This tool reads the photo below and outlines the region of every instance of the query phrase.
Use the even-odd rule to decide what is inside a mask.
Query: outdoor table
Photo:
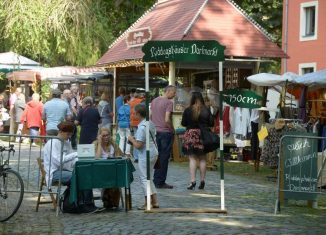
[[[130,185],[133,181],[133,173],[135,169],[130,159],[126,158],[113,158],[111,159],[101,159],[79,160],[76,163],[72,175],[70,189],[70,195],[69,199],[70,203],[76,202],[78,197],[78,192],[82,190],[86,190],[96,188],[118,188],[125,187],[125,206],[126,212],[128,207],[128,202],[131,203]],[[127,188],[129,191],[129,197],[127,201]]]

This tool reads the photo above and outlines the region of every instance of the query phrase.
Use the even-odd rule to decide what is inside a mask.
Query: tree
[[[251,17],[265,29],[269,33],[273,36],[273,40],[279,45],[281,45],[282,36],[282,18],[283,0],[234,0],[241,8],[245,10],[247,14]]]
[[[100,0],[21,0],[2,0],[0,4],[0,51],[12,50],[25,55],[46,65],[92,65],[102,56],[112,42],[117,37],[155,1],[151,0],[144,0],[124,1],[116,5],[120,1]]]

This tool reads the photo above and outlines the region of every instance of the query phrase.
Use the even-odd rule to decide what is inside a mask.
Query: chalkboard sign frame
[[[282,142],[280,153],[281,158],[282,180],[282,186],[284,194],[284,199],[304,200],[315,201],[317,197],[317,171],[318,149],[318,140],[308,137],[316,137],[316,134],[303,132],[288,132]],[[298,136],[307,136],[306,138]]]

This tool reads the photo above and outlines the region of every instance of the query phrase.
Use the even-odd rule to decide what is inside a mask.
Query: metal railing
[[[63,155],[63,141],[55,136],[40,136],[18,135],[2,134],[1,132],[0,137],[0,146],[6,147],[10,147],[10,145],[14,145],[15,154],[8,152],[2,152],[3,159],[10,156],[3,156],[3,155],[7,154],[11,154],[9,162],[9,166],[20,174],[24,182],[25,188],[23,193],[26,193],[56,194],[57,203],[56,213],[58,216],[59,210],[59,197],[61,194],[61,183]],[[45,190],[40,190],[41,178],[41,172],[37,160],[39,158],[43,160],[44,159],[43,148],[46,142],[50,142],[50,149],[53,150],[53,140],[58,139],[61,143],[60,160],[59,172],[60,170],[60,179],[56,187],[57,191],[56,189],[49,193],[49,189],[54,187],[48,184]],[[43,169],[47,172],[50,172],[51,164],[53,163],[52,158],[53,158],[52,153],[54,151],[50,151],[50,156],[48,169]],[[50,173],[47,176],[48,183],[50,179]],[[12,141],[13,138],[16,141]],[[31,141],[33,138],[33,142]]]
[[[312,203],[313,207],[317,207],[317,195],[326,195],[326,190],[324,190],[326,183],[326,155],[325,144],[326,138],[304,133],[295,134],[283,135],[280,140],[280,144],[278,164],[278,193],[275,205],[275,214],[281,210],[280,206],[281,202],[288,199],[301,200],[306,200]],[[321,140],[322,151],[318,153],[318,140]]]

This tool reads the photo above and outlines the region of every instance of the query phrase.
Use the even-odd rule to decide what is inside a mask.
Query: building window
[[[316,70],[316,63],[301,63],[303,64],[299,64],[299,75],[302,75],[308,73],[315,72]]]
[[[300,41],[315,40],[317,39],[318,19],[318,1],[313,1],[311,2],[307,2],[300,5],[301,10],[300,11]]]

